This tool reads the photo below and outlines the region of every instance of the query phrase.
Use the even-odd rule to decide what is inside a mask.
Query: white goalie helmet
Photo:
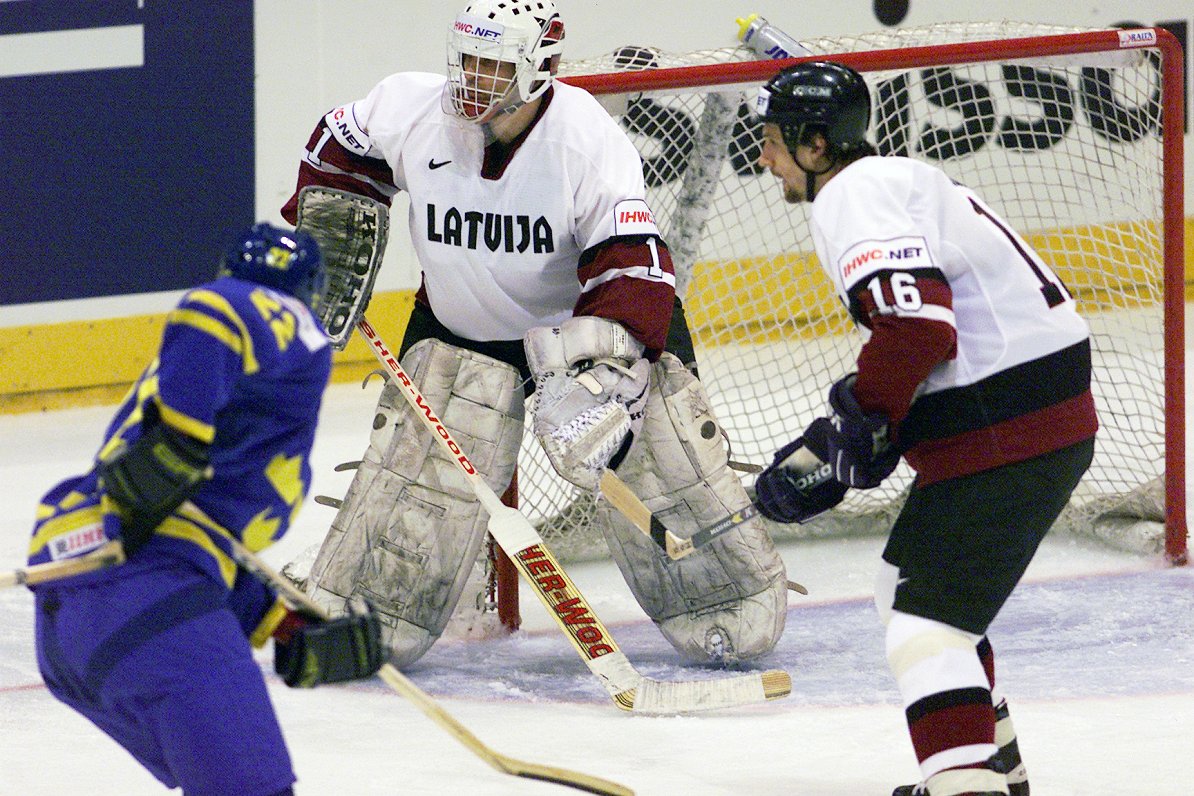
[[[457,16],[449,32],[448,47],[448,81],[443,98],[445,111],[472,122],[489,122],[498,111],[512,110],[542,95],[549,86],[563,50],[564,26],[554,2],[550,0],[474,0]]]

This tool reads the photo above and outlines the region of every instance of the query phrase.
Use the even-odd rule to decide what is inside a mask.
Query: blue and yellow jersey
[[[159,354],[134,384],[107,429],[96,460],[109,458],[140,437],[145,422],[162,422],[208,444],[213,477],[156,529],[155,536],[137,556],[185,558],[233,589],[238,570],[229,552],[228,537],[236,537],[252,550],[261,550],[282,536],[302,504],[310,484],[310,455],[322,396],[330,375],[331,349],[318,320],[301,301],[255,283],[224,276],[188,292],[167,317]],[[59,483],[42,498],[30,547],[30,565],[82,554],[119,535],[120,518],[102,492],[94,470]]]

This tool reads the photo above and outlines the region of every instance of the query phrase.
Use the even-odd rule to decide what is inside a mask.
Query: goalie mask
[[[563,48],[564,30],[563,23],[552,0],[475,0],[456,17],[449,34],[448,47],[448,80],[443,99],[444,111],[466,120],[479,123],[490,121],[498,111],[512,111],[543,94],[547,89],[557,68]]]
[[[312,236],[302,231],[290,231],[264,223],[258,223],[245,232],[234,246],[227,251],[217,271],[217,276],[232,276],[267,286],[296,297],[313,308],[326,290],[327,275],[319,246]]]
[[[865,82],[858,72],[841,64],[829,62],[809,62],[790,67],[778,73],[759,89],[755,112],[761,121],[778,125],[788,150],[794,152],[797,145],[805,142],[805,136],[813,130],[822,130],[831,149],[838,154],[846,154],[868,146],[866,136],[870,118],[870,96]]]

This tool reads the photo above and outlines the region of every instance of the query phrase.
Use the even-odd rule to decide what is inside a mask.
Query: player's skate
[[[993,772],[1004,773],[1009,770],[1018,768],[1021,776],[1025,776],[1023,766],[1020,760],[1018,750],[1014,744],[1008,744],[1000,749],[987,763],[987,767]],[[948,796],[993,796],[1007,794],[1011,796],[1029,796],[1029,786],[1026,778],[1016,782],[1006,782],[1006,790],[961,791],[949,790],[949,785],[945,785]],[[934,796],[927,783],[899,786],[893,790],[892,796]],[[1010,768],[1004,768],[1010,763]]]
[[[919,783],[915,785],[898,786],[893,792],[891,796],[932,796],[924,783]],[[1024,783],[1009,784],[1008,789],[1009,796],[1028,796],[1029,792],[1026,780]],[[973,794],[973,796],[993,796],[1001,793],[997,791],[981,794]]]

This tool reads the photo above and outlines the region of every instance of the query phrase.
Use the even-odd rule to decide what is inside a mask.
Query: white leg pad
[[[677,650],[692,660],[730,662],[755,658],[773,649],[783,630],[787,605],[785,568],[767,533],[753,521],[676,561],[669,559],[653,542],[603,500],[598,510],[610,551],[639,603]],[[617,472],[671,532],[685,538],[749,504],[746,492],[728,465],[728,454],[723,436],[700,382],[673,356],[665,353],[652,369],[652,380],[642,432]]]
[[[420,658],[444,630],[481,548],[488,519],[455,461],[448,457],[393,383],[387,383],[380,398],[369,447],[311,569],[306,592],[334,615],[344,614],[346,601],[358,597],[368,599],[380,613],[384,640],[392,649],[391,660],[400,667]],[[517,369],[485,356],[430,339],[415,344],[401,363],[423,396],[490,487],[501,495],[514,474],[523,426],[523,394]]]

